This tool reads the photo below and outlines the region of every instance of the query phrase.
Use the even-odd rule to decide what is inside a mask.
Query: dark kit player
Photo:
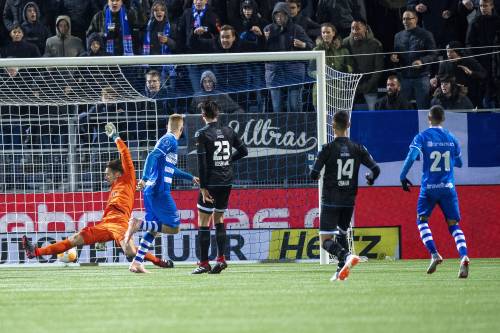
[[[237,135],[230,127],[224,126],[218,122],[219,107],[214,101],[207,101],[199,104],[201,114],[206,125],[195,133],[198,158],[198,168],[200,183],[200,192],[197,206],[199,211],[198,220],[199,227],[200,259],[199,265],[192,274],[200,274],[204,273],[217,274],[227,267],[224,253],[226,245],[226,230],[223,222],[224,213],[227,208],[233,180],[233,163],[249,154],[246,147],[240,140]],[[212,268],[209,263],[208,254],[210,243],[210,221],[213,217],[216,231],[217,255],[216,263]],[[237,149],[234,153],[232,148]]]
[[[360,257],[350,254],[347,238],[347,234],[354,209],[356,195],[358,188],[358,174],[361,163],[370,169],[372,173],[366,175],[367,185],[372,185],[380,173],[380,169],[370,155],[365,147],[350,140],[347,136],[347,131],[350,126],[349,115],[344,111],[337,111],[333,118],[333,125],[335,140],[323,146],[310,173],[311,179],[319,180],[321,170],[325,167],[321,202],[320,229],[319,233],[323,248],[329,253],[337,257],[339,261],[337,271],[330,280],[345,280],[353,267],[359,262]]]

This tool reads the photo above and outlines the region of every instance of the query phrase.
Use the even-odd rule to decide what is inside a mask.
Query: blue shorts
[[[180,217],[174,201],[171,195],[166,193],[159,193],[151,194],[145,193],[143,198],[146,213],[145,216],[145,220],[151,222],[153,221],[157,223],[161,231],[161,225],[165,225],[172,228],[177,228],[180,223]]]
[[[460,214],[459,210],[458,197],[455,189],[444,188],[440,189],[425,190],[421,189],[417,205],[417,210],[418,216],[425,216],[429,217],[433,210],[435,205],[438,204],[447,220],[453,220],[460,221]]]

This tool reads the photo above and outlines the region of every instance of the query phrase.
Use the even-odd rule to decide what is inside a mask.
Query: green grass
[[[170,270],[151,269],[152,275],[136,275],[128,272],[125,266],[109,267],[74,267],[0,268],[0,332],[52,332],[115,332],[119,333],[134,332],[276,332],[280,333],[301,332],[466,332],[500,332],[500,260],[472,260],[470,278],[462,281],[457,278],[458,262],[455,258],[444,262],[433,275],[426,275],[425,270],[428,262],[420,260],[408,261],[360,263],[347,282],[328,282],[334,267],[315,264],[276,264],[232,265],[220,275],[189,275],[194,266],[180,266]]]

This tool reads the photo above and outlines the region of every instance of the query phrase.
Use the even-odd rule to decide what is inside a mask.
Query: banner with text
[[[227,237],[226,257],[230,260],[292,260],[319,259],[319,237],[316,229],[288,229],[236,230],[228,230]],[[354,228],[354,241],[356,252],[371,259],[384,259],[388,257],[399,259],[399,247],[400,239],[398,227],[368,228]],[[176,261],[199,261],[198,234],[196,230],[183,230],[177,235],[161,235],[155,239],[153,251],[156,255]],[[56,262],[56,255],[50,255],[28,260],[25,256],[20,243],[23,234],[17,233],[0,234],[0,264],[13,263],[37,262],[46,263]],[[77,248],[78,261],[82,263],[95,262],[99,263],[126,262],[127,260],[121,249],[112,242],[108,242],[104,249],[91,245]],[[63,239],[70,235],[65,233],[27,233],[27,237],[38,246],[41,247]],[[213,234],[211,240],[210,254],[209,258],[213,260],[216,256],[217,249],[215,235]]]

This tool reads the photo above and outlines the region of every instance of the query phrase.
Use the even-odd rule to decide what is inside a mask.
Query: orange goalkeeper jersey
[[[111,188],[106,208],[105,207],[104,216],[107,216],[111,211],[120,212],[126,215],[127,219],[130,217],[134,203],[134,199],[136,186],[136,177],[135,170],[130,152],[127,146],[121,138],[117,138],[115,141],[120,153],[123,170],[123,174],[115,181]]]

